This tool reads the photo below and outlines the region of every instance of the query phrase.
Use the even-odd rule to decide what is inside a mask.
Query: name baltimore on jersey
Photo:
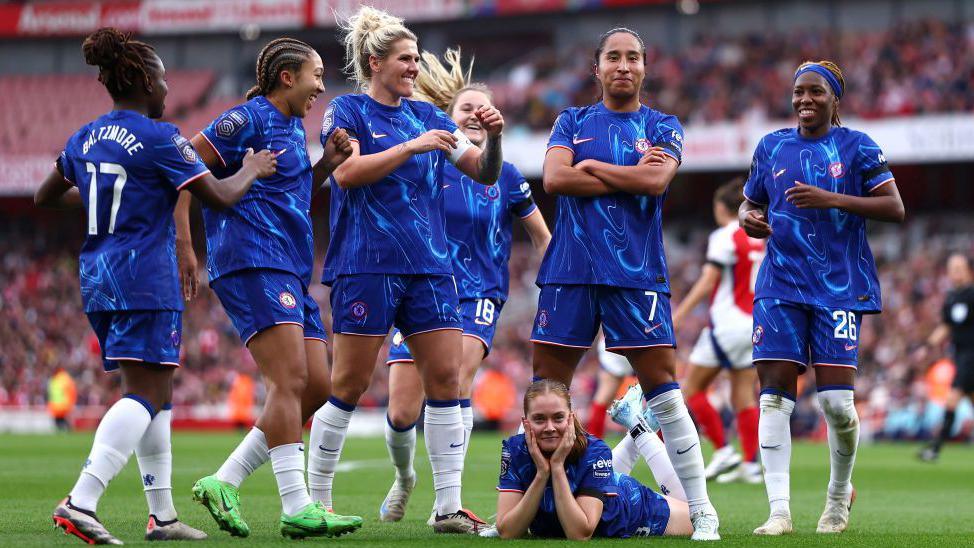
[[[137,152],[144,148],[140,139],[127,128],[112,124],[99,127],[91,131],[82,146],[82,152],[86,155],[92,146],[101,141],[115,141],[125,149],[129,156],[133,156]],[[176,143],[182,153],[182,148]],[[188,140],[182,139],[188,144]],[[193,153],[195,159],[195,151]]]

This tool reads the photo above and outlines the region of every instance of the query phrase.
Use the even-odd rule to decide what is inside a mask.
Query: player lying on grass
[[[496,528],[504,539],[518,538],[528,533],[542,537],[562,537],[582,541],[592,537],[625,538],[636,536],[691,535],[693,530],[686,501],[656,493],[630,476],[616,472],[613,467],[613,454],[605,442],[586,433],[573,413],[567,387],[558,381],[543,379],[530,384],[524,396],[524,434],[518,434],[503,442],[502,448]],[[638,406],[631,405],[628,397],[614,405],[613,415],[632,427],[631,431],[637,440],[655,438],[642,412],[640,392],[635,395]]]

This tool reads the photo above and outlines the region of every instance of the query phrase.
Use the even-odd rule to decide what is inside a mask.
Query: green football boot
[[[280,531],[283,536],[295,539],[299,539],[307,537],[337,537],[354,531],[361,527],[363,522],[362,518],[357,516],[342,516],[329,511],[319,502],[306,507],[296,515],[289,516],[282,513],[280,520]]]
[[[250,530],[241,513],[238,489],[230,484],[219,480],[213,475],[199,479],[192,488],[194,499],[206,508],[222,530],[226,531],[233,536],[246,537],[250,535]]]

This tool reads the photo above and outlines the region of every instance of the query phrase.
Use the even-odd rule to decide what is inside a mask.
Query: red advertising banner
[[[144,34],[172,34],[190,32],[236,31],[243,26],[253,24],[272,29],[303,28],[306,22],[306,0],[209,0],[205,1],[189,0],[155,0],[142,2],[140,10],[140,28]]]
[[[370,0],[367,4],[386,11],[409,21],[423,21],[453,19],[463,17],[466,13],[468,0]],[[353,14],[363,2],[356,0],[311,0],[313,4],[313,11],[312,20],[314,26],[331,27],[336,26],[336,16],[344,18]]]
[[[124,30],[138,30],[138,12],[140,3],[136,0],[117,2],[50,2],[0,6],[0,36],[58,36],[87,34],[103,26],[115,26]]]

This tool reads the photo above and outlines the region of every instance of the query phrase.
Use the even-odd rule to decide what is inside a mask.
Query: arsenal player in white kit
[[[764,241],[748,237],[738,225],[736,213],[743,199],[743,181],[735,180],[720,186],[714,196],[714,216],[719,227],[709,237],[706,258],[700,277],[680,304],[673,316],[674,328],[678,329],[681,323],[699,303],[709,296],[709,325],[703,329],[689,359],[691,367],[683,387],[685,397],[697,423],[706,437],[712,441],[716,450],[706,469],[707,480],[716,478],[719,483],[735,481],[758,483],[762,482],[762,473],[757,457],[759,411],[756,404],[755,391],[757,376],[752,363],[752,316],[755,278],[765,253]],[[728,369],[731,379],[731,400],[736,416],[742,455],[727,443],[721,418],[708,400],[707,389],[722,369]]]

